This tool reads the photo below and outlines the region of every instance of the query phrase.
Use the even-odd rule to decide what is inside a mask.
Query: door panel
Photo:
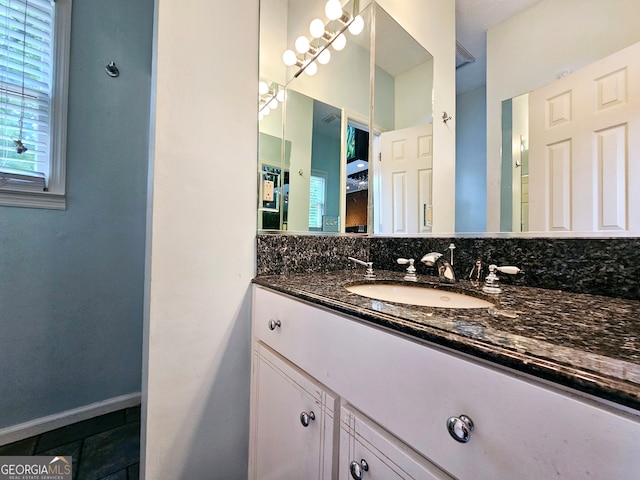
[[[407,234],[432,232],[432,170],[433,166],[432,139],[432,124],[386,132],[380,135],[381,206],[380,225],[380,233],[402,233]]]
[[[640,57],[640,42],[537,90],[530,94],[530,135],[529,172],[530,230],[535,231],[577,231],[638,230],[640,226],[640,216],[630,206],[640,205],[640,66],[636,60]]]

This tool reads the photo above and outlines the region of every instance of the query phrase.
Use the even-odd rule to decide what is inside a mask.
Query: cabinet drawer
[[[640,430],[638,418],[508,372],[382,330],[347,317],[316,308],[285,296],[257,288],[255,299],[254,334],[366,415],[447,472],[462,479],[535,478],[638,478],[635,469]],[[447,420],[462,414],[471,418],[475,426],[468,443],[457,443],[447,431]],[[283,325],[271,332],[265,324],[273,316]]]

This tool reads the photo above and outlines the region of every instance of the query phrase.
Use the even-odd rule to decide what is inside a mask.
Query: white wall
[[[203,478],[240,479],[247,475],[250,359],[250,283],[255,271],[257,129],[256,96],[258,77],[258,1],[156,0],[156,17],[152,129],[151,186],[147,284],[148,307],[146,312],[144,340],[142,478],[155,479]]]
[[[291,157],[289,171],[289,192],[287,229],[294,231],[309,231],[309,191],[312,157],[313,123],[313,99],[290,90],[287,94],[286,104],[285,139],[291,142]]]
[[[419,65],[400,75],[395,78],[395,129],[399,129],[432,123],[433,119],[432,103],[433,91],[433,58],[423,64]]]
[[[500,136],[501,101],[520,95],[552,82],[562,71],[574,71],[635,42],[640,41],[640,29],[637,22],[640,17],[640,2],[633,0],[544,0],[488,31],[487,36],[487,232],[500,231]]]
[[[451,115],[455,114],[456,106],[455,83],[455,2],[436,0],[379,0],[378,3],[411,35],[434,57],[433,73],[433,88],[434,94],[433,115],[437,120],[433,123],[434,144],[433,195],[435,207],[433,217],[434,233],[454,232],[455,225],[455,118],[445,124],[439,118],[444,110]]]

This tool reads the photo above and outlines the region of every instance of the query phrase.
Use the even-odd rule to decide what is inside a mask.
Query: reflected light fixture
[[[312,20],[310,24],[309,30],[312,37],[317,39],[322,37],[325,33],[325,24],[321,19],[317,18]]]
[[[340,18],[343,14],[342,8],[340,0],[328,0],[325,6],[325,14],[329,20],[336,20]]]
[[[349,26],[348,28],[349,32],[353,35],[358,35],[363,31],[364,27],[364,20],[361,15],[357,15],[353,20]]]
[[[310,43],[307,37],[303,36],[300,36],[296,39],[295,44],[295,48],[297,52],[303,54],[308,52],[310,47]]]
[[[315,61],[310,61],[307,65],[304,71],[309,76],[313,76],[317,73],[318,67]]]
[[[365,22],[359,12],[359,0],[352,0],[353,15],[345,14],[340,0],[328,0],[325,6],[325,14],[329,20],[328,24],[319,18],[314,18],[309,25],[309,29],[312,39],[310,40],[304,35],[297,37],[294,44],[294,49],[289,49],[284,52],[282,58],[284,63],[289,67],[298,66],[298,71],[294,74],[294,78],[298,77],[304,70],[311,76],[317,74],[318,64],[327,64],[331,59],[331,54],[327,47],[331,46],[337,51],[343,50],[348,42],[344,33],[347,28],[352,35],[359,35],[364,30]]]
[[[298,59],[294,51],[292,50],[286,50],[283,55],[283,62],[288,66],[292,66],[296,64]]]
[[[340,51],[344,49],[346,45],[347,39],[346,41],[346,36],[342,33],[336,37],[332,43],[332,47],[337,51]]]
[[[318,63],[323,64],[323,65],[328,63],[329,62],[331,58],[331,54],[329,50],[328,49],[324,49],[318,54],[317,59]]]
[[[263,81],[259,81],[259,95],[258,104],[259,120],[262,120],[264,116],[268,115],[272,110],[276,110],[279,106],[279,102],[283,102],[285,98],[284,88],[274,82],[269,85]]]

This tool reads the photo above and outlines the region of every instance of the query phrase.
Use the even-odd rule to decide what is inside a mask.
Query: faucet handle
[[[510,274],[514,274],[523,273],[523,271],[519,268],[515,266],[502,266],[490,265],[490,270],[492,266],[497,270],[503,273]]]
[[[485,284],[482,290],[487,293],[500,293],[502,290],[499,285],[499,278],[496,274],[496,270],[497,271],[508,274],[514,274],[523,273],[523,271],[517,267],[513,266],[498,266],[492,263],[489,267],[489,273],[485,280]]]
[[[404,280],[409,281],[417,281],[416,270],[414,264],[415,260],[413,258],[409,259],[402,258],[398,258],[396,263],[403,265],[409,264],[406,270],[406,275],[404,276]]]

